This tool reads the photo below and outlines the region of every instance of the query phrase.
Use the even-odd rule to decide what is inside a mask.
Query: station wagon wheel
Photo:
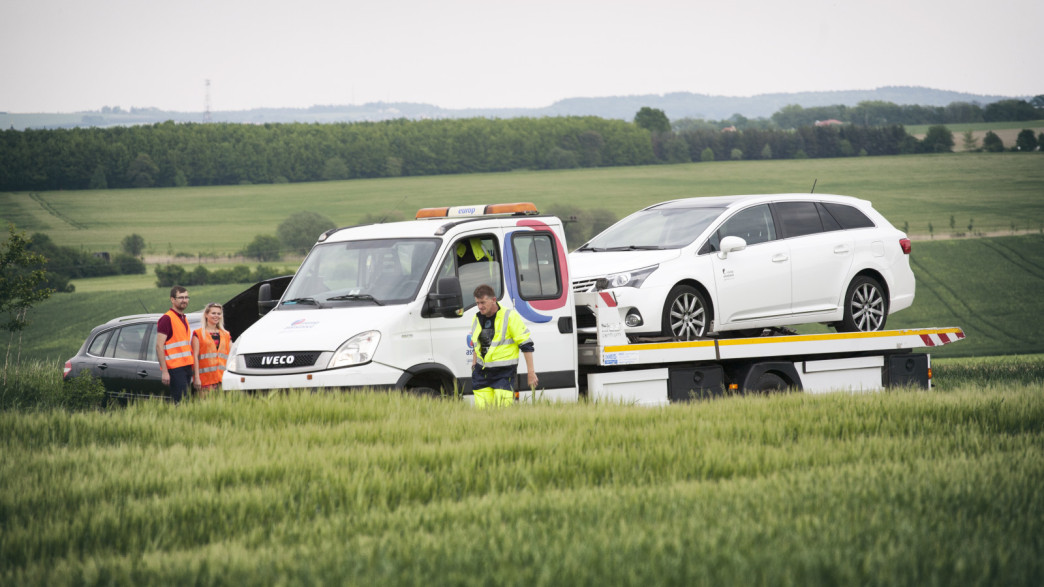
[[[669,292],[664,305],[662,320],[662,333],[675,339],[685,341],[698,339],[706,334],[710,318],[710,313],[708,305],[703,295],[693,287],[685,285],[677,285]]]
[[[837,329],[842,332],[867,332],[883,330],[887,314],[887,299],[884,290],[878,281],[866,276],[857,276],[849,286],[844,299],[844,317]]]

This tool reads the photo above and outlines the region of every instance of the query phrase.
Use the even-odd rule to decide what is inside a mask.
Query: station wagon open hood
[[[575,252],[568,254],[568,260],[570,267],[570,280],[576,281],[601,277],[614,273],[638,269],[662,263],[677,258],[684,249],[669,249],[665,250],[615,251],[596,252],[592,251]]]

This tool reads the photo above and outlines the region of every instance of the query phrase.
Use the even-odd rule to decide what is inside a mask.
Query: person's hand
[[[163,385],[169,386],[170,380],[170,376],[168,371],[164,370],[165,371],[161,371],[161,381]]]
[[[193,385],[196,389],[201,389],[202,387],[201,380],[200,378],[198,375],[194,376]]]
[[[528,380],[528,384],[531,389],[535,389],[539,382],[538,378],[535,372],[529,372],[527,380]]]

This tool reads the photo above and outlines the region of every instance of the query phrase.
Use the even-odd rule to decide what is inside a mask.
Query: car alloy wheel
[[[697,339],[705,335],[710,318],[710,313],[706,301],[701,293],[691,286],[680,285],[673,288],[667,297],[663,313],[663,334],[678,340],[688,341]]]
[[[878,281],[866,276],[857,276],[850,285],[845,296],[844,318],[839,330],[847,332],[867,332],[883,330],[887,314],[887,300],[882,287]]]

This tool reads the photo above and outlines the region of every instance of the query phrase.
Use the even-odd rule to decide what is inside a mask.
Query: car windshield
[[[596,236],[579,250],[584,251],[607,251],[681,248],[691,243],[724,211],[724,207],[657,207],[637,212],[625,218]]]
[[[425,239],[383,239],[329,243],[315,246],[305,260],[282,298],[280,308],[319,308],[349,304],[380,305],[405,303],[415,299],[420,283],[440,245],[441,239],[429,238]]]

